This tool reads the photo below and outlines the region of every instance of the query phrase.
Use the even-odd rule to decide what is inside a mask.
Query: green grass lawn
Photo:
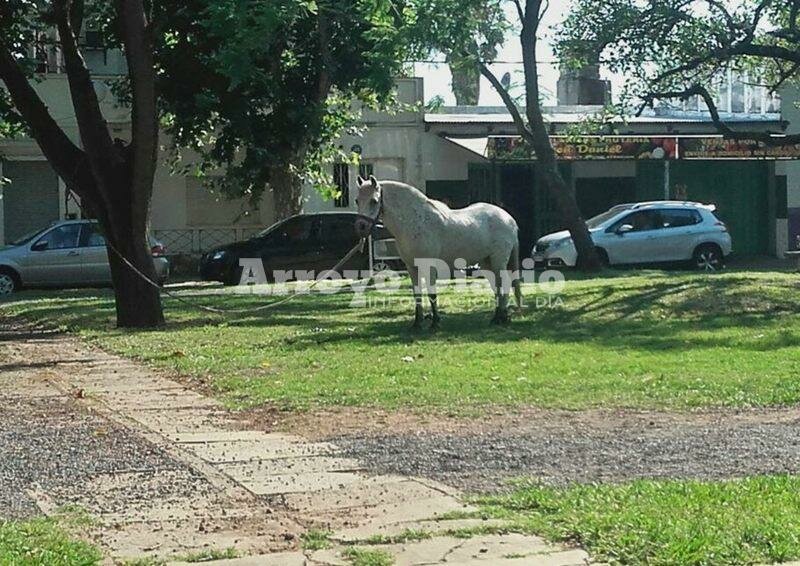
[[[775,476],[720,482],[672,481],[641,481],[620,485],[585,485],[562,488],[523,485],[508,495],[485,498],[479,501],[486,516],[509,519],[513,530],[536,533],[553,540],[577,544],[587,549],[596,560],[637,565],[709,565],[771,563],[800,558],[800,477]]]
[[[612,277],[569,281],[558,302],[548,307],[531,306],[508,327],[499,328],[487,324],[491,314],[486,304],[466,304],[464,296],[447,289],[440,294],[445,313],[441,332],[412,333],[408,289],[402,289],[394,297],[371,291],[369,307],[350,308],[351,294],[304,296],[273,311],[228,318],[202,313],[172,299],[165,299],[169,327],[159,331],[129,332],[113,328],[113,304],[108,290],[23,292],[0,306],[0,315],[24,317],[66,327],[107,349],[201,379],[235,408],[270,403],[291,409],[320,405],[366,405],[386,407],[437,407],[452,411],[469,410],[488,404],[527,405],[563,408],[611,407],[684,408],[711,406],[766,406],[796,404],[800,399],[800,277],[778,272],[706,275],[681,272],[616,272]],[[224,307],[249,308],[274,300],[269,297],[236,295],[217,289],[215,296],[197,296],[198,301]],[[526,288],[529,304],[546,296]],[[470,296],[471,300],[486,299],[489,291]]]
[[[18,566],[88,566],[100,563],[102,556],[96,548],[84,542],[73,539],[61,529],[55,521],[47,519],[37,519],[27,522],[7,522],[0,520],[0,564]]]

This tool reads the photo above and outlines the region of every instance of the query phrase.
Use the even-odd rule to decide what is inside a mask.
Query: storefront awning
[[[800,145],[768,145],[758,140],[739,140],[725,139],[721,136],[551,136],[550,140],[559,160],[630,160],[653,159],[658,160],[693,159],[697,160],[720,159],[745,160],[781,159],[800,159]],[[533,150],[518,136],[487,136],[484,157],[507,161],[536,159]],[[469,142],[477,146],[475,139]]]
[[[448,141],[468,150],[472,153],[485,159],[488,157],[488,149],[489,139],[488,135],[483,137],[472,137],[468,138],[446,137]]]

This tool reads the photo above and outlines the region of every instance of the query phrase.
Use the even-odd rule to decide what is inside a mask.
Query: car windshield
[[[285,221],[280,221],[273,224],[264,230],[256,234],[253,238],[262,238],[266,236],[270,233],[277,227],[283,223]]]
[[[623,211],[629,210],[633,207],[629,205],[619,205],[613,207],[609,210],[590,219],[586,223],[588,228],[591,229],[598,227],[607,221],[613,218]]]
[[[49,228],[51,227],[49,225],[48,227],[35,230],[28,233],[15,240],[10,242],[10,245],[17,246],[25,244],[29,242]]]

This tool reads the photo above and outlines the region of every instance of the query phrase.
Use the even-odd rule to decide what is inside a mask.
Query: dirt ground
[[[363,462],[375,473],[397,473],[428,477],[468,491],[501,491],[509,478],[528,476],[553,484],[602,481],[618,482],[638,478],[680,478],[719,479],[771,473],[797,473],[800,469],[800,408],[696,411],[692,412],[588,411],[579,412],[526,409],[495,410],[479,416],[453,416],[350,408],[289,415],[266,410],[253,411],[242,418],[251,426],[287,430],[340,445],[344,453]]]

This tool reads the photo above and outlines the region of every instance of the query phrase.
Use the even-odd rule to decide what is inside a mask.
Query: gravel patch
[[[618,482],[640,478],[676,478],[721,479],[752,475],[800,472],[800,427],[793,409],[785,414],[777,411],[703,414],[562,414],[538,426],[532,423],[508,429],[460,433],[420,430],[399,432],[332,435],[327,439],[341,446],[347,456],[358,458],[373,473],[394,473],[432,478],[473,493],[501,490],[510,478],[526,476],[556,485],[574,482]]]
[[[0,518],[26,518],[40,514],[28,490],[47,493],[56,506],[76,504],[93,513],[115,512],[142,501],[201,494],[212,489],[205,480],[161,450],[132,432],[83,409],[66,398],[31,399],[0,397]],[[98,498],[96,493],[87,493],[85,487],[101,478],[113,478],[134,473],[137,480],[114,491],[114,497]],[[164,481],[165,476],[175,481]]]

